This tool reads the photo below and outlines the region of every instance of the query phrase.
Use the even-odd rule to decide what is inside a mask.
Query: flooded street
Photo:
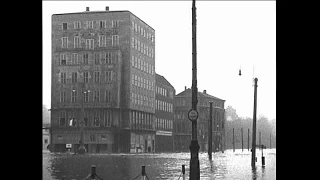
[[[189,169],[190,153],[171,153],[149,154],[95,154],[77,155],[58,153],[43,152],[43,179],[46,180],[73,180],[71,179],[81,180],[86,178],[90,173],[91,166],[96,164],[96,174],[104,180],[131,180],[138,176],[141,172],[141,166],[146,166],[146,174],[149,179],[163,179],[178,180],[181,173],[182,165],[185,164],[186,174],[186,179],[189,179]],[[200,179],[242,179],[246,180],[251,179],[272,180],[276,179],[276,149],[267,149],[263,150],[263,154],[265,157],[265,167],[262,167],[261,156],[261,151],[257,149],[256,153],[257,159],[255,172],[251,167],[251,153],[247,150],[236,149],[235,153],[231,148],[223,153],[212,153],[212,161],[209,160],[207,153],[203,152],[199,153],[200,169]]]

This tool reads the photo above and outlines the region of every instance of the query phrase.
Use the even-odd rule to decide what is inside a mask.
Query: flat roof
[[[152,29],[153,29],[154,32],[156,30],[153,28],[148,24],[137,16],[131,12],[127,10],[113,11],[108,11],[104,10],[106,11],[86,11],[80,12],[66,13],[52,14],[52,16],[61,15],[65,15],[80,14],[88,14],[103,13],[123,13],[125,12],[130,13],[140,20],[141,21],[147,25]]]

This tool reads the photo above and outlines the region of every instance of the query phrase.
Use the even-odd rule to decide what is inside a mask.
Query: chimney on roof
[[[206,94],[206,90],[204,90],[203,93]]]
[[[86,7],[86,11],[89,11],[89,7]]]
[[[107,11],[109,11],[109,6],[106,6],[105,9]]]
[[[186,85],[185,87],[185,91],[187,89]]]

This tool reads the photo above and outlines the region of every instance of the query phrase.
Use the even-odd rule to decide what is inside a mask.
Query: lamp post
[[[257,84],[258,78],[254,78],[254,102],[253,119],[253,123],[252,140],[252,150],[251,165],[254,169],[255,166],[256,158],[256,114],[257,98]]]
[[[253,120],[252,137],[252,150],[251,148],[252,153],[251,160],[251,164],[252,168],[255,168],[256,156],[256,116],[257,100],[257,86],[258,86],[257,84],[258,78],[254,78],[254,101],[253,116]],[[241,76],[241,69],[239,69],[239,76]],[[248,134],[248,138],[249,140],[249,136]],[[249,133],[249,130],[248,131]]]
[[[192,108],[189,112],[188,117],[192,122],[192,139],[190,144],[189,147],[191,155],[190,164],[190,168],[189,179],[192,180],[199,180],[200,178],[200,170],[199,159],[198,155],[200,147],[199,146],[197,138],[197,117],[198,119],[197,104],[198,100],[197,99],[198,90],[197,89],[197,74],[196,47],[196,15],[195,0],[193,0],[192,9]]]

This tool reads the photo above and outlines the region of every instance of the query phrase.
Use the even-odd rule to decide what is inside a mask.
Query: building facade
[[[89,11],[88,6],[86,11],[74,13],[56,14],[52,15],[52,64],[51,129],[52,141],[51,152],[67,152],[66,144],[71,144],[71,150],[76,152],[79,147],[80,131],[80,126],[83,125],[84,129],[83,143],[88,153],[113,153],[121,152],[125,153],[146,152],[154,152],[155,130],[155,74],[154,70],[155,60],[155,30],[129,11],[109,11],[109,6],[103,11]]]
[[[197,121],[197,139],[200,147],[200,151],[207,151],[208,145],[208,123],[210,116],[210,102],[213,102],[212,125],[213,125],[212,130],[213,151],[223,151],[225,148],[225,125],[224,108],[224,104],[225,100],[220,99],[206,93],[206,89],[202,92],[198,92],[198,99],[197,110],[199,115]],[[186,152],[190,151],[189,146],[191,141],[192,133],[192,128],[191,122],[188,118],[188,113],[191,109],[192,105],[191,101],[192,99],[192,90],[185,87],[184,91],[174,96],[174,105],[175,109],[174,114],[174,147],[175,151],[179,151]]]
[[[155,116],[156,120],[155,125],[156,133],[155,140],[156,152],[173,152],[173,127],[174,115],[173,98],[175,94],[175,90],[173,86],[162,76],[158,74],[156,74],[156,84],[155,95],[156,99],[155,108]]]

